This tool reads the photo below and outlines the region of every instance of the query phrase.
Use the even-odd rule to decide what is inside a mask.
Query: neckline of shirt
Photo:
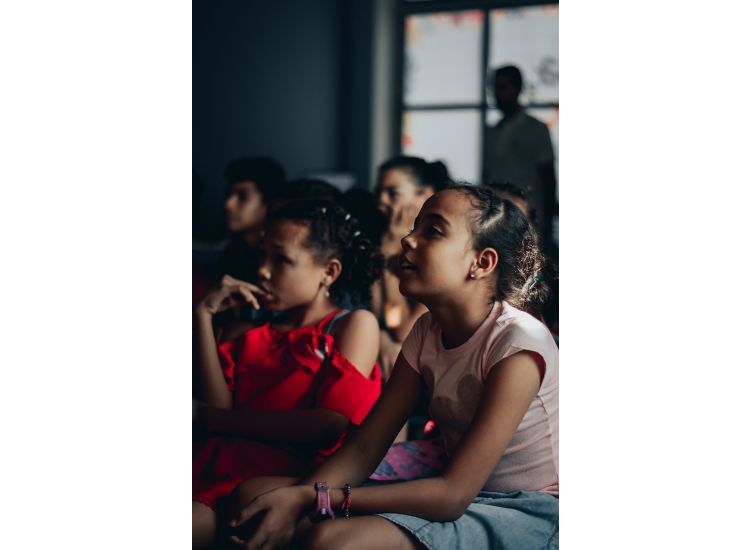
[[[469,338],[463,343],[456,347],[450,348],[444,348],[442,337],[442,329],[438,328],[437,335],[437,345],[440,353],[449,355],[461,353],[473,345],[489,325],[499,321],[509,313],[509,305],[505,302],[496,301],[485,319]]]

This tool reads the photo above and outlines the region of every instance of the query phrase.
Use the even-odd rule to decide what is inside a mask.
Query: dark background
[[[347,172],[354,176],[356,185],[369,187],[374,171],[372,147],[373,55],[376,10],[390,9],[395,3],[370,0],[224,0],[220,1],[196,0],[193,4],[193,169],[200,182],[200,188],[194,196],[193,239],[213,240],[221,237],[223,232],[221,209],[224,192],[223,169],[227,162],[242,155],[270,155],[283,163],[290,178],[322,172]],[[397,152],[392,145],[382,155],[389,156]]]

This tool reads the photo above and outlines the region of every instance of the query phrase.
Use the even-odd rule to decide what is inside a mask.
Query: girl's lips
[[[260,297],[261,299],[268,300],[272,298],[273,297],[273,293],[269,292],[269,291],[262,287],[259,287],[262,292],[261,291]]]
[[[400,256],[399,261],[399,266],[400,270],[416,270],[417,268],[413,263],[407,260],[404,256]]]

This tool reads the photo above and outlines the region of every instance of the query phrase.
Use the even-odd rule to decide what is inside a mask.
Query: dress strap
[[[324,332],[324,334],[330,334],[331,331],[336,321],[350,313],[350,310],[342,310],[333,317],[329,322],[327,327]]]

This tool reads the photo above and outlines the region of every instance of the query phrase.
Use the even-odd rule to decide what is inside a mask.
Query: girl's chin
[[[270,311],[279,311],[281,305],[275,298],[269,299],[271,300],[265,299],[260,301],[261,305],[265,310]]]
[[[415,298],[415,291],[418,292],[417,285],[410,281],[406,281],[402,278],[399,283],[399,292],[403,295],[408,298]]]

